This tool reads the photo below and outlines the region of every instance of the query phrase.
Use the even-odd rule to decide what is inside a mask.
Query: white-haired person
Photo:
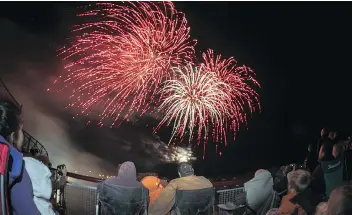
[[[343,185],[333,190],[333,191],[330,196],[328,203],[327,211],[327,215],[351,215],[352,213],[352,189],[351,185]]]
[[[176,191],[179,190],[189,190],[187,191],[209,188],[213,187],[213,184],[206,178],[202,176],[196,176],[193,167],[188,163],[180,163],[178,166],[178,173],[180,177],[173,180],[163,189],[154,204],[150,205],[149,209],[148,214],[153,215],[165,215],[171,212],[171,214],[176,214],[175,210],[173,210],[176,202]]]
[[[312,193],[310,187],[311,179],[311,175],[308,171],[302,170],[295,170],[288,178],[288,194],[282,198],[280,208],[280,212],[284,215],[289,215],[297,213],[299,215],[310,214],[314,213],[316,205],[318,200]]]

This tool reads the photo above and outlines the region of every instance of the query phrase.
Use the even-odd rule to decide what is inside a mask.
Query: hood
[[[133,162],[128,161],[121,164],[121,166],[119,168],[118,175],[117,177],[113,177],[106,180],[105,179],[105,183],[110,184],[121,185],[119,186],[138,187],[143,185],[141,183],[137,181],[137,177],[136,168]]]
[[[272,176],[270,172],[266,170],[258,170],[255,174],[254,178],[244,184],[244,187],[247,194],[247,200],[249,205],[255,210],[259,209],[272,194],[273,190],[273,181]]]
[[[43,164],[43,163],[39,161],[34,158],[28,157],[22,158],[25,162],[25,167],[32,182],[33,191],[34,197],[45,199],[49,201],[52,193],[52,191],[51,172],[48,167]]]
[[[137,177],[136,168],[133,162],[128,161],[121,164],[121,165],[118,172],[118,176],[119,178],[123,178],[131,180],[137,180]]]

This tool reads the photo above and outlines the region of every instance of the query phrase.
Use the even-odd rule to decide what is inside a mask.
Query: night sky
[[[351,127],[352,112],[350,110],[351,87],[350,83],[352,39],[352,6],[348,3],[330,3],[304,2],[300,3],[256,2],[243,3],[229,2],[175,2],[176,7],[185,13],[189,22],[192,37],[198,40],[196,50],[198,55],[209,47],[227,57],[234,56],[239,63],[248,65],[254,70],[261,85],[260,93],[263,110],[261,114],[255,114],[249,122],[248,131],[242,130],[239,134],[236,143],[222,149],[224,155],[220,158],[215,155],[214,149],[209,145],[206,161],[197,160],[196,164],[200,172],[210,175],[214,174],[239,172],[271,165],[296,161],[303,162],[308,144],[317,141],[320,129],[324,126],[346,131]],[[50,38],[47,47],[55,60],[55,47],[65,43],[65,38],[70,35],[70,25],[74,24],[76,8],[84,3],[14,2],[0,2],[0,18],[15,23],[32,34]],[[209,166],[218,166],[210,169]]]

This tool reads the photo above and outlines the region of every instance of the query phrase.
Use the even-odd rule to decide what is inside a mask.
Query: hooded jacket
[[[133,162],[127,161],[122,164],[119,169],[118,174],[116,177],[112,177],[104,181],[104,183],[112,185],[117,185],[129,187],[140,187],[144,185],[138,181],[137,180],[137,175],[135,166]]]
[[[31,157],[26,157],[22,159],[24,159],[25,163],[25,167],[32,182],[33,192],[33,199],[38,209],[42,215],[55,215],[50,199],[52,192],[51,172],[48,167],[44,165],[41,161]]]
[[[126,162],[121,165],[119,169],[118,176],[110,178],[101,183],[98,184],[97,190],[99,194],[99,201],[101,205],[100,212],[102,215],[129,214],[146,214],[148,205],[148,191],[141,183],[137,181],[136,168],[132,162]]]
[[[254,177],[243,185],[247,195],[247,200],[248,204],[254,211],[258,211],[265,203],[268,198],[272,195],[274,191],[273,188],[273,180],[272,176],[270,172],[266,170],[257,170]]]
[[[16,179],[16,180],[10,189],[10,194],[12,213],[14,215],[40,215],[40,213],[37,208],[33,200],[33,193],[31,180],[26,170],[24,169],[20,177]],[[1,135],[0,137],[0,142],[6,144],[10,147],[14,149],[14,147],[7,142]],[[13,179],[10,178],[10,184],[12,184]]]

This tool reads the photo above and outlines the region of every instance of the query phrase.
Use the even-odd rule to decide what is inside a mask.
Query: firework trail
[[[113,118],[112,126],[120,119],[120,123],[135,112],[142,114],[151,109],[154,104],[158,102],[160,97],[157,93],[157,89],[163,81],[170,79],[172,73],[171,68],[192,62],[194,55],[194,47],[197,42],[190,39],[190,29],[184,14],[177,11],[172,2],[122,2],[118,4],[106,3],[96,3],[97,8],[78,15],[95,21],[75,26],[73,32],[75,33],[70,46],[59,49],[59,55],[65,60],[70,62],[65,67],[68,72],[67,76],[60,77],[57,81],[62,81],[67,86],[71,85],[74,89],[72,96],[73,101],[69,106],[81,108],[81,114],[90,115],[97,107],[104,108],[98,112],[102,123],[105,118]]]
[[[173,121],[173,129],[170,141],[171,143],[175,137],[180,137],[182,141],[188,130],[189,141],[193,140],[193,134],[197,126],[197,144],[203,142],[205,154],[207,138],[211,135],[214,143],[227,143],[227,135],[228,131],[233,132],[234,137],[241,124],[247,125],[247,116],[246,111],[248,107],[250,114],[261,108],[260,106],[258,93],[251,87],[260,87],[259,83],[254,79],[254,72],[249,68],[245,66],[238,66],[234,58],[224,59],[220,55],[214,56],[213,50],[208,50],[203,56],[204,63],[194,70],[191,65],[182,70],[180,69],[175,69],[177,79],[166,81],[163,91],[166,96],[164,101],[159,108],[165,112],[165,116],[154,131],[156,132],[163,124],[170,125]]]
[[[154,131],[156,132],[163,124],[170,125],[173,121],[173,129],[169,144],[171,143],[176,136],[183,138],[188,132],[190,142],[193,138],[193,134],[196,127],[198,127],[197,136],[198,144],[201,140],[202,137],[205,143],[210,129],[210,125],[221,126],[230,113],[227,105],[230,103],[231,97],[226,93],[230,90],[230,86],[218,79],[215,73],[206,71],[204,66],[193,68],[193,65],[189,65],[183,68],[174,68],[176,79],[166,81],[163,90],[162,88],[163,94],[168,95],[160,106],[160,110],[165,110],[165,115]]]

